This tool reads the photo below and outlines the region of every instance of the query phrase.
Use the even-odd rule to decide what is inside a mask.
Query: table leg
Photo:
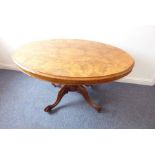
[[[52,104],[47,106],[44,110],[46,112],[50,112],[54,107],[58,105],[59,101],[60,102],[64,95],[68,93],[69,92],[77,92],[81,94],[89,105],[98,111],[98,112],[102,110],[100,109],[103,108],[99,105],[93,102],[89,96],[87,90],[84,86],[80,85],[64,85],[60,90],[58,93],[56,101]]]
[[[63,86],[60,90],[57,96],[57,98],[55,102],[51,105],[48,105],[44,110],[45,112],[49,112],[56,106],[57,106],[63,97],[64,95],[68,93],[68,89],[66,89],[66,86]]]
[[[85,87],[81,85],[82,86],[78,86],[78,91],[84,98],[90,106],[96,109],[96,111],[100,112],[102,108],[101,106],[93,102],[89,96],[87,91]]]

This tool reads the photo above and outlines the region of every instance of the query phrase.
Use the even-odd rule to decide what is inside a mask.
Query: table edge
[[[17,63],[15,63],[17,67],[20,70],[26,74],[32,77],[42,80],[46,81],[51,82],[62,84],[70,84],[68,85],[75,84],[79,84],[77,85],[84,84],[98,84],[102,83],[109,82],[120,79],[121,78],[129,74],[132,70],[135,64],[134,60],[133,59],[133,64],[127,69],[121,72],[105,76],[95,77],[72,77],[58,76],[52,75],[48,76],[47,74],[42,73],[38,73],[31,70],[25,67],[24,67]]]

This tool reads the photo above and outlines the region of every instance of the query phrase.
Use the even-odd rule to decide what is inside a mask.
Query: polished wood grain
[[[84,40],[70,39],[58,39],[54,40],[48,40],[32,42],[28,44],[24,45],[17,49],[13,56],[13,60],[22,71],[29,75],[33,77],[52,82],[52,83],[69,84],[75,85],[105,83],[103,82],[112,81],[118,79],[130,73],[134,65],[134,61],[132,57],[124,51],[118,48],[102,43]]]

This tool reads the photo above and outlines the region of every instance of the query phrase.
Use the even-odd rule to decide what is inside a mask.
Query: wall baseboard
[[[17,65],[11,64],[6,64],[8,65],[1,63],[0,64],[0,69],[4,69],[13,70],[18,70],[16,66]]]
[[[151,79],[136,78],[134,77],[127,77],[123,78],[119,80],[117,80],[117,82],[128,83],[135,84],[144,85],[153,86],[155,83],[155,78]],[[1,63],[0,64],[0,69],[16,70],[18,71],[18,67],[17,69],[16,65],[12,64],[6,64],[8,65]]]
[[[130,77],[127,77],[123,78],[119,80],[118,81],[118,82],[127,83],[136,84],[140,85],[144,85],[153,86],[155,84],[155,80],[153,79],[146,79],[140,78]]]
[[[152,80],[152,84],[155,85],[155,75],[154,78]]]

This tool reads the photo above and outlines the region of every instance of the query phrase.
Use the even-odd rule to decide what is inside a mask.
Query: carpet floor
[[[151,129],[155,128],[155,87],[119,83],[115,82],[102,85],[98,85],[93,88],[88,88],[88,91],[93,100],[102,105],[103,109],[99,114],[95,110],[88,106],[80,94],[76,93],[69,93],[64,97],[59,105],[50,113],[45,113],[43,110],[49,103],[55,100],[57,93],[59,89],[54,87],[50,84],[46,82],[34,79],[19,72],[15,71],[4,70],[0,70],[0,128],[3,129],[11,128],[20,129],[40,129],[57,128],[61,129],[65,128],[69,129],[73,128],[80,129],[78,128],[89,129],[147,129]]]

